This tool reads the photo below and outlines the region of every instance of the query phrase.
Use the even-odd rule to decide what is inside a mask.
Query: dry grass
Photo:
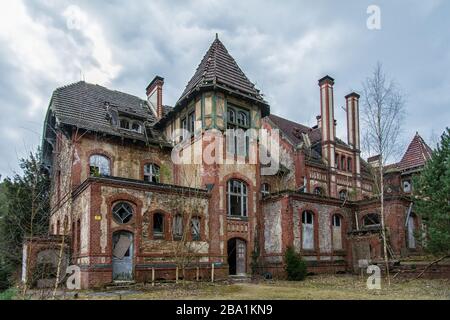
[[[344,276],[319,276],[309,277],[306,281],[300,282],[274,281],[263,281],[256,283],[233,284],[189,283],[182,285],[168,284],[134,290],[103,292],[85,292],[79,295],[79,299],[136,299],[140,300],[159,299],[203,299],[207,300],[222,299],[238,300],[257,299],[265,300],[286,299],[384,299],[392,300],[435,299],[443,299],[450,300],[450,279],[430,280],[414,280],[410,281],[400,280],[395,280],[389,289],[382,283],[382,290],[367,290],[365,281],[358,277],[342,275]]]

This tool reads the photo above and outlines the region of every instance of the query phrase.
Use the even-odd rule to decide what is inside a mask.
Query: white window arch
[[[302,248],[308,250],[313,250],[314,248],[314,213],[308,210],[306,210],[302,212]]]
[[[97,154],[93,155],[91,155],[89,160],[90,166],[90,175],[93,176],[110,176],[111,174],[110,166],[110,162],[109,158],[103,155]]]

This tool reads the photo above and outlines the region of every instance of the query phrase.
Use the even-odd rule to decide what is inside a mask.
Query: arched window
[[[236,121],[235,117],[235,113],[233,109],[228,109],[228,122],[234,123]]]
[[[332,227],[333,245],[333,249],[340,250],[342,249],[342,224],[341,217],[336,214],[332,216]]]
[[[325,194],[323,188],[319,187],[315,187],[317,188],[314,188],[314,194],[320,196],[324,196]]]
[[[89,161],[90,163],[90,175],[93,176],[110,176],[111,172],[110,171],[110,160],[105,156],[96,154],[91,156]]]
[[[228,203],[228,215],[233,216],[239,216],[246,217],[247,215],[248,196],[247,191],[247,187],[245,183],[239,180],[229,180],[228,183],[227,193]]]
[[[192,217],[191,222],[191,230],[192,240],[195,241],[200,241],[201,239],[201,221],[200,217],[194,216],[196,217]]]
[[[237,124],[240,126],[247,127],[249,126],[248,115],[244,112],[243,111],[239,111],[238,114]]]
[[[267,183],[263,183],[261,186],[261,193],[263,198],[270,195],[270,185]]]
[[[347,198],[347,191],[345,190],[341,190],[339,193],[339,199],[343,201],[345,201]]]
[[[160,167],[154,164],[150,163],[144,165],[144,181],[149,182],[159,183],[160,181]]]
[[[182,215],[178,214],[174,217],[173,224],[173,234],[174,240],[181,240],[183,236],[183,219]]]
[[[370,214],[365,215],[363,219],[363,225],[367,227],[372,227],[381,225],[380,224],[380,218],[378,214],[376,213],[368,213]]]
[[[164,237],[164,215],[161,213],[155,213],[153,216],[153,235],[154,239],[163,239]]]
[[[309,211],[303,211],[302,216],[302,248],[307,250],[311,250],[314,249],[314,216],[313,212]]]
[[[117,204],[116,204],[113,209],[113,219],[119,224],[125,224],[129,222],[132,218],[134,214],[132,206],[129,203],[125,202],[121,202]]]

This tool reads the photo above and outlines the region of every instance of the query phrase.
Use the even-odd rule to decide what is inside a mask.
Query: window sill
[[[237,216],[227,215],[227,219],[229,220],[244,221],[248,221],[248,217],[244,216]]]

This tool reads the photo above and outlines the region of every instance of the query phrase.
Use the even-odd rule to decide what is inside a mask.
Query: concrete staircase
[[[234,284],[235,283],[250,283],[252,280],[251,276],[247,275],[229,275],[228,278],[229,282]]]

